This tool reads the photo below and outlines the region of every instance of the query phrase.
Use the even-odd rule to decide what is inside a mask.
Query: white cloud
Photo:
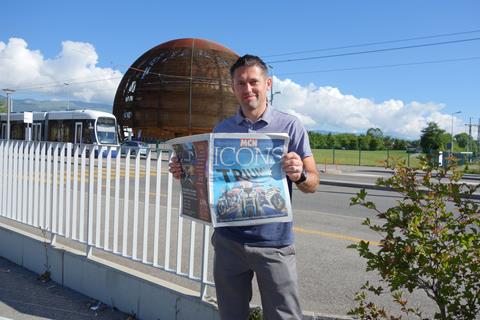
[[[10,38],[8,43],[0,42],[0,88],[8,88],[17,89],[19,93],[23,92],[31,94],[39,93],[50,96],[51,99],[66,99],[67,95],[73,100],[80,100],[90,102],[112,103],[117,88],[122,76],[121,71],[98,67],[98,56],[94,47],[89,43],[69,41],[62,42],[62,51],[52,59],[46,59],[39,50],[30,50],[26,41],[19,38]]]
[[[445,106],[441,104],[413,102],[404,102],[400,100],[388,100],[379,103],[365,98],[359,98],[342,93],[339,88],[329,87],[316,87],[313,83],[303,87],[289,79],[282,80],[274,77],[274,88],[282,93],[274,96],[274,106],[283,111],[296,115],[308,129],[315,129],[345,132],[365,133],[370,127],[379,127],[385,134],[413,139],[419,138],[422,129],[426,127],[429,121],[433,121],[446,131],[451,133],[451,126],[452,118],[450,114],[440,112]],[[454,117],[454,134],[462,132],[464,128],[463,121],[458,118]]]

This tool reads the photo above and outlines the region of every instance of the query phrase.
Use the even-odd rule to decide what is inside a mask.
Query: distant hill
[[[330,133],[333,135],[342,133],[340,132],[328,130],[317,129],[313,129],[311,130],[307,130],[309,131],[318,133],[324,135],[326,135]]]
[[[43,111],[66,110],[67,108],[67,101],[59,100],[55,101],[47,100],[23,99],[13,99],[13,112],[36,111]],[[69,101],[68,104],[70,110],[79,109],[90,109],[102,111],[112,113],[113,109],[113,105],[98,103],[94,103],[79,101]],[[0,95],[0,110],[4,106],[6,106],[6,98]]]

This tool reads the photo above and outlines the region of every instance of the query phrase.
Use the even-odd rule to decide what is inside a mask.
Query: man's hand
[[[283,169],[288,177],[290,178],[290,180],[294,182],[300,179],[302,171],[303,171],[303,162],[299,155],[297,153],[293,152],[289,152],[283,156]]]
[[[181,164],[176,156],[174,156],[170,159],[169,166],[169,172],[172,173],[173,177],[178,180],[179,179],[180,179],[183,173],[183,170]]]
[[[313,156],[309,156],[302,159],[296,152],[291,152],[283,156],[283,169],[286,173],[286,174],[293,183],[299,180],[301,176],[303,170],[306,174],[306,179],[304,182],[297,184],[297,188],[303,192],[307,193],[311,193],[315,192],[319,184],[320,180],[318,171],[316,165],[316,163]]]

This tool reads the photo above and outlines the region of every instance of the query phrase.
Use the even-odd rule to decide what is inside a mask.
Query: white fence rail
[[[179,191],[174,198],[172,175],[168,173],[167,163],[160,160],[169,158],[168,151],[148,152],[142,159],[136,149],[124,149],[125,157],[115,156],[110,148],[96,157],[93,146],[65,143],[31,142],[0,139],[0,216],[50,232],[54,241],[58,235],[87,245],[87,257],[95,248],[164,270],[200,283],[199,297],[204,298],[208,287],[214,284],[208,280],[210,227],[201,225],[197,228],[195,222],[185,221],[173,210],[174,200],[181,202]],[[188,256],[188,262],[181,259]]]

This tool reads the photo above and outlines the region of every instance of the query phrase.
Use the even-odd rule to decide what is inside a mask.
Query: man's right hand
[[[173,177],[178,180],[179,179],[181,178],[183,172],[181,164],[176,156],[174,156],[170,159],[169,166],[169,172],[172,173]]]

